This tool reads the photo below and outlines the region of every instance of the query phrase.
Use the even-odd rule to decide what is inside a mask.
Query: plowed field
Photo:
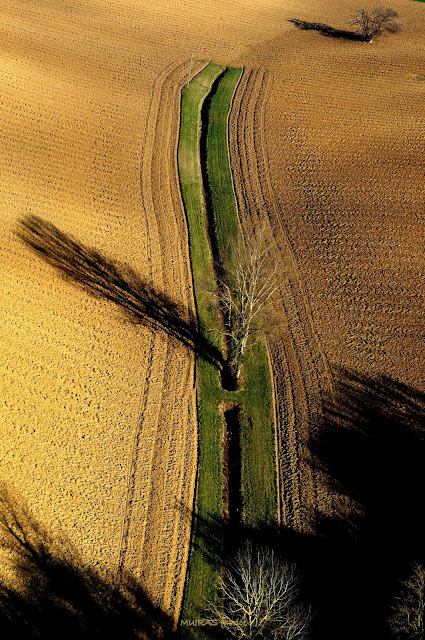
[[[196,466],[196,419],[192,353],[172,338],[134,323],[107,299],[96,299],[60,275],[17,237],[18,220],[35,214],[85,247],[94,248],[104,259],[133,268],[138,276],[187,310],[187,320],[194,315],[186,227],[177,186],[176,159],[180,91],[193,49],[196,70],[202,57],[226,62],[240,55],[247,47],[278,35],[279,1],[267,2],[261,10],[263,29],[257,32],[258,3],[190,2],[131,0],[70,0],[41,0],[35,4],[14,0],[1,9],[0,43],[1,121],[0,159],[1,173],[1,302],[2,430],[0,452],[2,481],[19,492],[42,524],[53,533],[61,528],[87,563],[118,578],[125,569],[140,578],[154,600],[173,616],[178,616],[186,565],[190,525],[186,510],[192,507]]]
[[[5,227],[8,250],[2,265],[6,272],[3,305],[5,382],[2,397],[7,413],[2,438],[2,476],[20,490],[43,521],[65,530],[75,545],[83,551],[86,562],[120,576],[123,569],[140,578],[149,595],[166,610],[173,612],[181,597],[190,524],[179,504],[191,505],[196,467],[196,424],[192,354],[178,342],[157,331],[134,325],[109,302],[91,299],[36,256]],[[143,199],[140,203],[140,157],[135,151],[123,187],[131,182],[130,202],[123,201],[123,216],[110,210],[101,199],[96,223],[94,212],[86,229],[84,213],[64,192],[57,217],[53,201],[51,207],[39,201],[36,193],[27,194],[28,204],[15,213],[37,212],[66,230],[71,228],[83,247],[92,230],[105,234],[105,255],[138,266],[137,272],[193,315],[184,217],[179,205],[173,141],[177,140],[179,88],[184,68],[171,66],[158,76],[149,106],[141,169]],[[63,164],[70,162],[74,154],[89,162],[89,149],[80,147],[63,100]],[[36,171],[29,171],[27,180],[35,179],[34,172],[50,169],[47,159],[43,167],[28,153]],[[90,176],[81,172],[81,189],[90,197]],[[116,224],[128,228],[116,237],[117,251],[111,252]],[[9,132],[9,143],[20,134],[17,128]],[[44,100],[41,85],[39,92],[32,100]],[[52,133],[51,150],[59,156]],[[35,111],[45,119],[42,103]],[[110,167],[100,152],[99,163]],[[120,184],[111,183],[112,190],[120,190]],[[63,224],[60,211],[69,218]],[[41,154],[50,152],[41,145]],[[158,105],[164,103],[161,117]]]
[[[250,57],[241,59],[247,66],[231,122],[232,155],[240,213],[245,227],[259,218],[272,229],[274,240],[271,250],[280,262],[283,276],[277,311],[281,328],[269,343],[274,366],[281,451],[279,455],[283,523],[301,531],[314,531],[317,518],[347,511],[346,499],[330,490],[311,456],[311,441],[330,417],[344,412],[340,405],[348,400],[338,393],[353,369],[372,385],[381,374],[423,391],[423,256],[423,168],[425,159],[421,136],[424,130],[422,69],[425,65],[424,37],[425,11],[418,3],[393,3],[403,28],[400,34],[379,39],[367,44],[326,37],[314,31],[291,29],[266,45],[250,50]],[[286,7],[287,17],[325,23],[337,28],[349,28],[349,18],[358,7],[353,3],[322,2],[302,9],[295,4]]]
[[[144,0],[11,0],[0,9],[0,104],[1,114],[0,169],[2,429],[0,451],[2,481],[20,491],[38,519],[53,532],[60,527],[78,549],[84,561],[117,577],[125,568],[140,577],[154,600],[175,618],[179,611],[188,550],[190,523],[184,514],[192,504],[196,466],[196,419],[192,353],[173,338],[133,322],[107,299],[95,299],[46,263],[15,235],[18,220],[35,214],[112,261],[131,266],[139,276],[194,315],[185,219],[177,190],[176,153],[180,87],[184,81],[192,49],[196,60],[209,59],[248,67],[237,98],[243,108],[233,116],[233,162],[242,217],[260,208],[275,237],[272,250],[283,267],[279,327],[270,345],[275,371],[281,441],[282,520],[301,531],[313,529],[313,510],[326,511],[330,497],[321,494],[320,476],[312,469],[305,446],[311,426],[320,422],[324,404],[334,397],[335,369],[348,366],[373,377],[379,371],[423,389],[421,303],[423,180],[424,4],[397,0],[403,33],[368,44],[329,39],[310,31],[298,31],[286,21],[291,18],[324,22],[343,29],[357,4],[352,0],[335,1],[225,0],[150,1]],[[247,202],[241,201],[245,183]]]

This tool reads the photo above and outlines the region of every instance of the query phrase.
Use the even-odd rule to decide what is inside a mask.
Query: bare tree
[[[220,282],[220,301],[223,314],[223,333],[226,339],[227,349],[227,364],[235,386],[240,375],[243,357],[248,346],[254,344],[258,338],[261,327],[261,319],[265,311],[272,303],[272,296],[278,288],[277,266],[271,263],[266,240],[262,232],[252,233],[251,239],[245,243],[241,242],[235,249],[231,266],[226,273],[226,279]]]
[[[402,590],[395,600],[389,621],[390,629],[393,636],[401,640],[423,640],[425,637],[425,568],[422,564],[414,563],[411,574],[407,580],[403,582]]]
[[[399,17],[397,12],[389,8],[377,7],[369,11],[363,8],[358,9],[350,24],[355,25],[359,33],[363,36],[364,40],[371,41],[373,37],[381,35],[385,32],[392,33],[397,33],[400,29],[400,25],[394,20]]]
[[[312,614],[299,604],[299,595],[300,577],[294,565],[281,560],[271,548],[262,545],[255,549],[248,542],[239,549],[233,561],[219,581],[219,591],[221,595],[217,603],[210,604],[210,618],[221,630],[239,640],[303,640],[307,637]]]

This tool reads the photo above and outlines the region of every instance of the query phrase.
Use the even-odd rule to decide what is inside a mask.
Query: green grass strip
[[[234,187],[230,167],[228,144],[228,121],[234,95],[242,74],[242,69],[236,68],[229,68],[221,79],[216,91],[212,97],[210,103],[207,142],[207,166],[210,195],[215,224],[215,230],[221,258],[224,264],[230,264],[233,248],[238,240],[240,234],[235,201]]]
[[[249,351],[244,364],[244,383],[237,392],[223,392],[219,373],[215,367],[198,357],[197,370],[199,447],[197,497],[197,517],[194,522],[192,551],[181,617],[182,629],[187,637],[198,638],[203,637],[202,627],[185,627],[185,623],[205,618],[205,602],[215,598],[215,583],[222,564],[221,528],[223,517],[222,420],[218,406],[227,399],[242,406],[243,428],[241,432],[242,490],[245,507],[243,517],[246,524],[254,528],[275,523],[277,509],[271,393],[266,351],[260,342]],[[178,158],[180,185],[188,223],[191,261],[199,326],[204,336],[217,347],[221,349],[221,338],[217,331],[219,324],[215,298],[215,277],[207,230],[207,222],[199,154],[202,106],[214,85],[214,90],[208,102],[208,128],[206,140],[207,182],[206,189],[210,196],[219,253],[225,267],[230,261],[232,249],[240,234],[230,167],[228,145],[228,119],[234,95],[243,70],[230,68],[224,72],[220,65],[210,63],[205,69],[193,78],[189,87],[182,90],[181,116]],[[213,84],[220,75],[219,84]]]
[[[244,360],[244,369],[246,381],[239,393],[242,407],[240,440],[241,448],[241,487],[244,504],[243,519],[246,526],[256,529],[272,527],[276,525],[277,511],[277,495],[274,428],[272,393],[267,353],[263,343],[259,342],[247,351]]]
[[[178,161],[180,186],[188,223],[189,233],[190,254],[198,318],[201,330],[207,338],[211,338],[210,329],[218,329],[219,326],[214,298],[215,282],[207,230],[204,195],[201,179],[201,171],[199,153],[200,123],[203,102],[210,92],[212,84],[222,72],[222,67],[217,64],[211,63],[192,79],[188,88],[182,88],[180,132],[178,147]]]
[[[218,407],[220,401],[221,387],[220,375],[216,368],[204,360],[198,358],[197,365],[199,449],[198,456],[197,515],[194,526],[191,559],[181,620],[196,620],[202,617],[206,600],[214,600],[217,569],[221,563],[220,548],[216,549],[216,564],[211,557],[212,547],[210,539],[216,523],[221,523],[223,516],[223,493],[221,444],[222,436],[222,422]],[[202,185],[199,152],[200,124],[202,106],[215,80],[222,72],[222,66],[211,63],[192,79],[189,88],[182,89],[181,118],[178,158],[180,185],[188,223],[191,261],[199,326],[205,337],[221,349],[221,338],[214,330],[220,328],[214,294],[215,280],[207,230],[204,196]]]
[[[243,516],[244,524],[255,528],[276,523],[277,503],[277,491],[275,473],[275,446],[272,410],[272,396],[266,351],[263,343],[260,342],[247,350],[244,360],[243,375],[244,380],[239,391],[225,394],[225,398],[243,406],[240,437],[241,451],[241,487],[244,506]],[[228,121],[234,95],[242,73],[242,69],[229,68],[220,81],[210,102],[207,139],[207,167],[209,187],[219,253],[225,268],[230,268],[233,248],[237,245],[240,233],[228,148]]]

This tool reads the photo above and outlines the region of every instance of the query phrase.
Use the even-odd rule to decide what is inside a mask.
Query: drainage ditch
[[[223,464],[224,504],[227,524],[238,525],[242,523],[242,512],[243,508],[241,466],[240,427],[240,419],[241,407],[232,403],[226,403],[223,407],[224,436],[223,451]]]
[[[204,102],[201,111],[201,130],[199,146],[201,174],[203,184],[207,225],[207,233],[211,251],[217,293],[218,307],[218,313],[223,332],[224,352],[224,362],[221,371],[221,384],[223,389],[227,391],[233,391],[237,389],[237,380],[232,369],[229,356],[233,349],[232,339],[224,334],[226,323],[226,312],[222,303],[223,284],[228,281],[225,265],[220,251],[216,228],[216,219],[213,205],[212,192],[208,169],[208,161],[207,140],[210,123],[210,113],[211,103],[219,87],[221,81],[228,71],[224,69],[212,85],[211,90]]]

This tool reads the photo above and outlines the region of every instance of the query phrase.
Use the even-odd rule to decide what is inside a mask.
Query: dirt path
[[[317,490],[317,479],[313,461],[308,458],[306,445],[311,429],[319,425],[323,417],[323,400],[326,394],[333,394],[333,380],[327,360],[315,330],[308,301],[290,242],[274,195],[269,173],[264,127],[264,113],[272,78],[269,72],[259,68],[246,71],[236,95],[230,119],[230,149],[240,220],[244,230],[259,224],[271,241],[272,259],[280,263],[279,272],[283,274],[276,310],[277,324],[269,341],[275,385],[278,438],[278,458],[282,524],[298,530],[313,530],[312,513],[319,503],[328,498]]]

